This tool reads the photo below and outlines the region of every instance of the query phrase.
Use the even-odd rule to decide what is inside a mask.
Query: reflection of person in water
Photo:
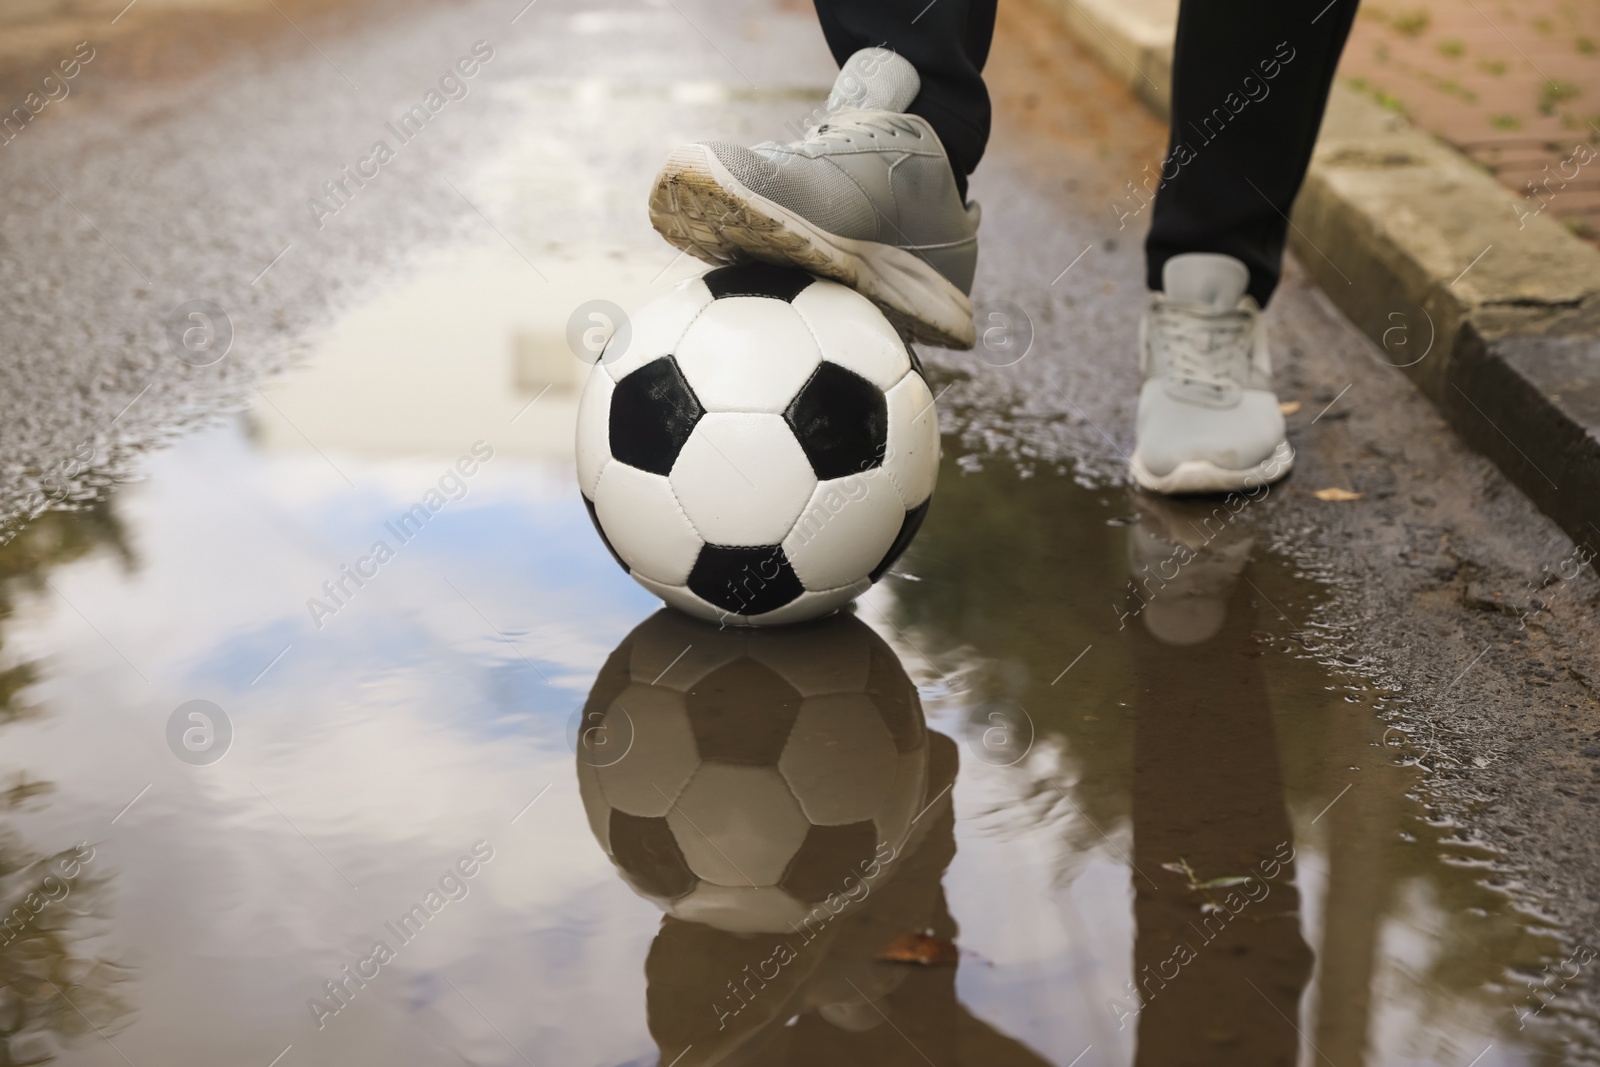
[[[955,851],[949,788],[958,769],[955,745],[925,727],[915,688],[886,643],[849,614],[781,631],[721,631],[664,610],[637,628],[607,660],[583,713],[592,743],[579,746],[579,781],[591,826],[630,886],[668,911],[646,961],[648,1022],[664,1062],[689,1067],[714,1063],[1043,1065],[1044,1059],[970,1015],[956,998],[954,959],[928,966],[883,960],[886,949],[920,934],[928,945],[947,946],[958,933],[939,882]]]
[[[1137,677],[1133,791],[1135,917],[1134,986],[1112,1006],[1124,1026],[1137,1021],[1137,1064],[1164,1067],[1209,1064],[1293,1065],[1298,1056],[1298,1002],[1310,972],[1311,954],[1301,935],[1292,843],[1262,658],[1248,655],[1256,612],[1242,575],[1254,541],[1242,516],[1220,529],[1204,526],[1205,508],[1140,496],[1138,522],[1130,538],[1130,570],[1135,576],[1155,572],[1154,560],[1189,559],[1143,605],[1140,625],[1130,625]]]

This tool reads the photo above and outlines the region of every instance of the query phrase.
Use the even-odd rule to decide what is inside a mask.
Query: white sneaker
[[[1255,541],[1253,526],[1241,503],[1237,512],[1218,503],[1208,515],[1204,505],[1168,500],[1146,494],[1132,494],[1137,521],[1128,529],[1129,578],[1136,600],[1136,611],[1150,636],[1167,646],[1191,646],[1210,640],[1222,630],[1233,591],[1250,558]]]
[[[694,143],[675,149],[656,178],[648,205],[652,224],[668,242],[709,263],[757,261],[796,266],[847,284],[874,301],[912,339],[951,348],[971,348],[976,340],[969,295],[976,263],[977,204],[964,205],[942,143],[925,119],[905,112],[920,90],[920,78],[910,62],[887,49],[857,51],[841,70],[824,117],[802,141],[781,145],[770,141],[750,147],[721,142]]]
[[[1129,465],[1135,482],[1144,489],[1163,494],[1224,493],[1257,489],[1288,474],[1294,459],[1277,399],[1271,388],[1271,363],[1259,307],[1245,292],[1250,278],[1246,266],[1232,256],[1190,252],[1168,260],[1163,269],[1164,292],[1153,295],[1140,323],[1140,366],[1145,378],[1137,411],[1136,448]]]

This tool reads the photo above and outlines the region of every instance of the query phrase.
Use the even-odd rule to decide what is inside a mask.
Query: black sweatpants
[[[1169,257],[1188,252],[1218,252],[1236,257],[1250,268],[1250,292],[1264,306],[1278,282],[1290,211],[1308,165],[1337,63],[1355,14],[1358,0],[1181,0],[1176,36],[1169,148],[1161,166],[1146,249],[1148,285],[1160,289],[1162,268]],[[992,37],[997,0],[814,0],[827,42],[840,64],[861,47],[884,46],[907,58],[921,74],[923,88],[909,110],[927,119],[943,141],[964,193],[966,176],[976,168],[989,138],[991,107],[981,75]]]

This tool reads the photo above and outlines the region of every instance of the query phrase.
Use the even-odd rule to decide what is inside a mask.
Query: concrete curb
[[[1290,247],[1335,304],[1381,346],[1385,358],[1416,382],[1469,444],[1495,461],[1510,479],[1577,542],[1600,546],[1600,254],[1546,216],[1528,213],[1539,204],[1513,195],[1458,152],[1345,86],[1335,85],[1308,177],[1293,210]],[[1043,0],[1076,38],[1158,115],[1168,114],[1177,0]]]

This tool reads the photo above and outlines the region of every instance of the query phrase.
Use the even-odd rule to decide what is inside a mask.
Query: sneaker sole
[[[652,225],[670,244],[713,265],[753,260],[795,266],[849,285],[874,302],[898,329],[917,342],[955,349],[972,349],[976,338],[970,298],[918,255],[894,246],[829,234],[800,216],[741,185],[709,150],[695,144],[676,148],[657,176],[648,204]]]
[[[1248,491],[1280,480],[1292,470],[1295,457],[1292,447],[1285,441],[1279,444],[1272,455],[1261,463],[1243,470],[1233,470],[1221,467],[1206,460],[1184,460],[1168,474],[1159,476],[1154,474],[1144,465],[1136,451],[1130,462],[1130,471],[1136,484],[1148,491],[1165,495],[1201,495]]]

